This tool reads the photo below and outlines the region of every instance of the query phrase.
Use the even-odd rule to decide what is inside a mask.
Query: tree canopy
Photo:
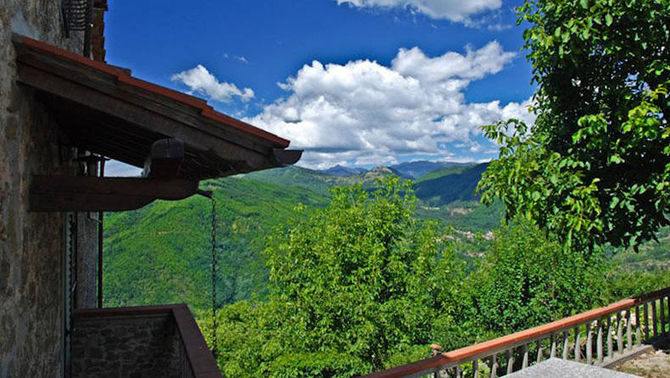
[[[496,197],[503,200],[509,217],[519,214],[556,234],[566,243],[579,249],[610,243],[615,246],[636,246],[652,238],[661,226],[670,224],[667,215],[670,210],[670,129],[668,125],[670,72],[670,0],[527,0],[518,10],[519,24],[530,24],[523,34],[537,89],[532,110],[538,116],[532,126],[515,119],[484,127],[485,134],[501,146],[499,159],[491,163],[479,185],[484,203],[492,203]]]

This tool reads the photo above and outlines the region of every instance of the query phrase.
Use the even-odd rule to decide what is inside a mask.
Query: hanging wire
[[[217,229],[216,200],[211,196],[211,273],[211,283],[212,327],[211,333],[212,345],[212,352],[216,361],[218,354],[218,347],[217,332],[218,324],[216,316],[217,304],[217,291],[216,287],[218,262],[216,250],[217,243],[216,239]]]

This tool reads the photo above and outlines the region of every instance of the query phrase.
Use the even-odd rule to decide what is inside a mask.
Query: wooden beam
[[[81,176],[49,176],[33,175],[30,188],[29,211],[36,212],[93,211],[118,211],[133,210],[144,206],[157,199],[172,200],[179,200],[195,194],[198,189],[198,181],[172,179],[168,180],[149,178],[107,177]]]

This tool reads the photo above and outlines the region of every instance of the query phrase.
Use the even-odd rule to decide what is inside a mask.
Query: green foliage
[[[581,254],[564,249],[555,239],[546,235],[535,226],[523,220],[518,220],[502,227],[496,231],[488,253],[481,262],[479,269],[468,278],[473,289],[473,309],[479,328],[498,334],[506,334],[545,323],[589,309],[597,304],[605,283],[602,277],[606,268],[599,255],[593,254],[587,258]]]
[[[335,188],[329,208],[304,216],[298,216],[287,232],[275,233],[267,252],[271,280],[273,284],[274,299],[286,304],[292,320],[291,326],[283,329],[295,348],[305,352],[326,349],[333,349],[368,362],[374,368],[383,368],[385,359],[399,346],[423,344],[431,342],[432,323],[439,320],[448,321],[454,300],[451,288],[458,282],[459,274],[453,257],[442,244],[434,224],[417,224],[413,217],[413,208],[416,201],[408,182],[402,183],[395,177],[387,177],[380,184],[380,188],[370,194],[359,186]]]
[[[207,307],[210,282],[210,262],[211,202],[203,197],[195,196],[178,202],[158,201],[136,211],[107,214],[105,218],[104,298],[106,306],[123,306],[162,303],[186,303],[195,308]],[[220,263],[219,302],[224,304],[267,294],[268,273],[260,253],[264,246],[264,236],[276,225],[293,216],[293,208],[297,202],[312,207],[326,206],[327,197],[296,187],[282,186],[234,177],[205,182],[204,188],[212,190],[217,201]]]
[[[527,0],[519,10],[519,23],[530,23],[524,35],[533,69],[533,79],[538,85],[534,108],[538,120],[530,127],[515,119],[484,127],[485,134],[501,145],[499,159],[491,163],[479,185],[485,204],[501,197],[510,217],[518,214],[559,235],[569,245],[579,249],[609,243],[615,246],[639,246],[643,241],[652,239],[659,228],[670,223],[667,218],[670,207],[670,132],[667,119],[670,109],[670,98],[667,91],[670,81],[670,0],[637,0],[623,1],[601,0]]]
[[[417,222],[412,214],[416,200],[411,191],[411,184],[389,175],[380,182],[372,194],[358,186],[334,188],[328,208],[309,211],[300,206],[287,226],[270,235],[266,252],[271,282],[271,293],[266,303],[252,305],[247,303],[227,307],[219,313],[222,336],[228,340],[221,348],[221,366],[227,376],[244,376],[246,370],[252,375],[287,376],[347,376],[384,368],[390,363],[428,355],[427,345],[438,340],[448,347],[457,342],[458,329],[454,316],[462,277],[461,266],[445,243],[434,222]],[[239,346],[240,339],[245,337],[252,341]],[[254,340],[262,340],[262,344],[250,347]]]
[[[105,306],[116,306],[184,302],[195,308],[208,306],[209,278],[210,203],[207,199],[197,196],[176,202],[159,201],[136,211],[107,214],[105,220]],[[332,176],[299,167],[289,167],[209,181],[204,184],[204,189],[212,190],[217,201],[220,263],[219,302],[223,304],[263,297],[268,293],[268,269],[261,254],[266,236],[278,224],[282,224],[296,215],[294,211],[296,204],[302,204],[308,209],[323,207],[328,203],[329,191],[334,185],[350,185],[360,181],[368,191],[373,185],[369,178]],[[438,219],[441,225],[452,225],[459,229],[485,232],[496,226],[501,218],[501,209],[499,205],[488,208],[472,201],[452,203],[429,211],[420,205],[417,215],[422,219]],[[465,185],[473,189],[479,177],[472,174]],[[443,186],[445,194],[457,189]]]

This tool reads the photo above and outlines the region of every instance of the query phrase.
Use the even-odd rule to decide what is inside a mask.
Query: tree
[[[274,301],[283,303],[291,320],[282,327],[283,336],[299,353],[320,352],[328,350],[358,358],[374,370],[384,368],[387,360],[396,353],[417,345],[426,353],[426,345],[434,341],[434,331],[440,327],[441,338],[448,337],[455,300],[454,295],[460,275],[453,255],[444,246],[446,241],[438,232],[434,223],[419,224],[413,217],[415,199],[409,182],[402,183],[398,177],[388,177],[379,183],[380,187],[369,194],[359,186],[335,188],[329,207],[305,217],[299,214],[287,232],[276,233],[267,252]]]
[[[265,254],[270,271],[271,287],[267,302],[255,304],[241,303],[230,306],[219,312],[221,341],[220,364],[227,376],[328,376],[349,377],[428,357],[430,344],[437,342],[448,348],[462,343],[454,316],[463,277],[461,265],[454,257],[447,238],[437,230],[436,222],[419,223],[413,216],[415,199],[409,182],[403,183],[398,177],[387,177],[380,182],[378,189],[368,193],[360,185],[333,189],[331,203],[327,208],[309,211],[303,207],[298,207],[293,221],[270,236]]]
[[[555,238],[548,235],[532,224],[522,219],[516,219],[495,231],[488,252],[479,264],[478,269],[468,277],[468,286],[472,288],[471,317],[475,319],[480,334],[491,333],[496,336],[512,333],[559,319],[601,304],[598,300],[603,292],[605,280],[603,276],[608,267],[602,262],[602,255],[596,254],[587,257],[562,248]]]
[[[670,210],[670,129],[668,125],[670,72],[670,0],[527,0],[518,10],[519,23],[531,23],[524,36],[533,70],[533,80],[538,86],[532,110],[538,116],[533,126],[511,120],[484,127],[485,134],[501,145],[499,159],[491,163],[479,185],[485,204],[500,198],[505,202],[508,219],[518,214],[559,235],[563,242],[577,249],[586,249],[609,243],[615,246],[637,246],[644,241],[655,238],[655,233],[661,226],[670,224],[667,215]]]

